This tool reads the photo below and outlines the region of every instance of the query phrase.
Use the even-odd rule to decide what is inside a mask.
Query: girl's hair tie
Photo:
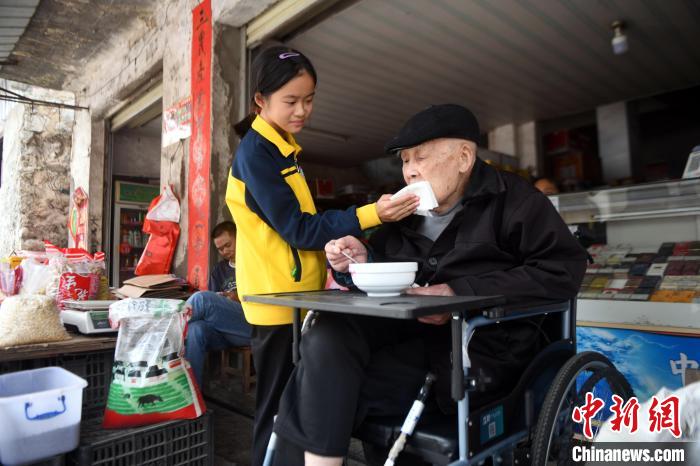
[[[296,52],[287,52],[279,54],[278,58],[282,60],[292,57],[296,57],[301,55],[300,54]]]

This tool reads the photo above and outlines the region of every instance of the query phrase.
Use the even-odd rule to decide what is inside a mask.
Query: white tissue
[[[418,195],[420,199],[420,203],[416,212],[417,215],[428,216],[432,216],[431,210],[437,207],[438,205],[435,195],[429,182],[427,181],[420,181],[407,185],[391,197],[392,200],[397,197],[410,193]]]

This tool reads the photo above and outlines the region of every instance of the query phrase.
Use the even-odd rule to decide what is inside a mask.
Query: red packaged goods
[[[180,232],[179,222],[180,212],[179,202],[170,188],[166,186],[161,194],[151,202],[144,222],[143,231],[150,235],[144,251],[135,269],[135,275],[157,275],[169,273]]]
[[[104,252],[98,252],[93,255],[81,248],[58,248],[45,240],[45,248],[49,263],[60,272],[55,297],[61,309],[64,300],[87,300],[96,298],[99,290],[101,277],[104,271]]]

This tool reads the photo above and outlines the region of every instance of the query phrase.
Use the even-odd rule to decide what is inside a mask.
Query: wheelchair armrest
[[[566,301],[548,300],[533,300],[525,302],[502,305],[475,312],[456,312],[452,314],[451,327],[452,353],[451,388],[451,393],[453,400],[458,401],[463,400],[465,388],[465,377],[462,354],[462,344],[466,340],[463,336],[463,321],[469,327],[468,332],[478,327],[497,324],[503,321],[508,321],[555,313],[562,313],[569,312],[569,327],[575,324],[575,309],[576,297]],[[475,380],[470,378],[470,383],[474,383],[472,389],[476,387]]]
[[[529,301],[522,303],[514,303],[497,306],[479,311],[480,315],[489,319],[497,320],[506,318],[508,319],[532,317],[534,315],[563,312],[573,309],[571,300],[562,301],[550,300],[538,300],[534,301]],[[464,319],[476,316],[474,312],[464,312]]]

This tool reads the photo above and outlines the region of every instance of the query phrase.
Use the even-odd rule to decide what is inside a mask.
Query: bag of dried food
[[[42,295],[17,295],[6,298],[0,306],[0,347],[12,346],[35,343],[42,343],[66,340],[70,338],[62,325],[56,303],[52,298]]]
[[[207,411],[189,363],[183,358],[186,327],[190,311],[181,300],[140,298],[123,300],[110,305],[109,318],[112,328],[119,328],[110,388],[103,424],[104,428],[117,428],[144,425],[174,419],[195,419]]]
[[[104,253],[98,252],[93,255],[80,248],[58,248],[45,240],[46,250],[50,265],[60,272],[60,276],[57,289],[56,299],[60,308],[64,300],[87,300],[96,298],[100,289],[101,277],[104,271]]]

